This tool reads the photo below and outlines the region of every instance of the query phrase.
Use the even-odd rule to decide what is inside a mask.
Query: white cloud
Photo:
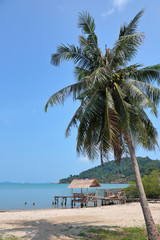
[[[89,160],[87,156],[82,156],[77,159],[81,162],[89,162]]]
[[[124,9],[126,5],[130,0],[113,0],[113,3],[114,7],[118,9],[118,11],[120,11]]]
[[[107,11],[102,13],[102,17],[104,17],[104,18],[112,14],[113,12],[114,14],[115,8],[113,8]]]
[[[132,0],[111,0],[112,2],[112,8],[106,11],[101,14],[103,18],[108,17],[106,16],[112,15],[115,11],[119,11],[119,12],[125,9],[127,3],[131,1]]]

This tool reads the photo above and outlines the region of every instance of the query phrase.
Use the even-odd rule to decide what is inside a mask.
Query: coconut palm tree
[[[160,64],[147,67],[137,64],[128,65],[129,63],[136,54],[144,39],[144,34],[137,32],[137,26],[140,18],[145,10],[141,10],[133,19],[129,24],[125,24],[121,27],[119,36],[112,49],[105,47],[105,55],[98,46],[98,39],[95,33],[95,25],[94,20],[87,11],[79,15],[79,20],[78,27],[82,29],[83,35],[79,35],[79,46],[69,45],[58,45],[57,52],[51,56],[51,63],[57,67],[63,60],[69,61],[72,60],[75,66],[75,75],[77,78],[77,82],[62,89],[50,97],[45,107],[46,112],[49,106],[63,103],[68,96],[73,95],[73,99],[80,101],[80,105],[70,122],[66,130],[66,136],[68,136],[72,126],[77,126],[78,131],[77,138],[77,152],[85,153],[91,161],[99,155],[103,166],[103,160],[108,158],[109,154],[113,151],[116,163],[120,163],[122,155],[129,152],[131,159],[135,175],[136,183],[147,229],[149,239],[160,239],[159,234],[153,220],[145,194],[135,153],[135,146],[140,145],[146,149],[153,150],[158,144],[156,139],[157,133],[145,110],[150,108],[152,113],[157,117],[157,108],[160,98],[160,90],[151,85],[154,81],[160,84]]]

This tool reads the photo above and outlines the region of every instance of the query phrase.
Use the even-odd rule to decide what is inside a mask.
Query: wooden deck
[[[105,197],[97,197],[97,201],[100,201],[101,202],[101,206],[107,205],[118,204],[125,204],[126,202],[126,198],[125,197],[123,198],[113,197],[115,198]]]
[[[105,191],[104,193],[104,197],[99,197],[95,196],[95,193],[89,193],[86,195],[85,195],[82,193],[73,193],[73,195],[71,196],[56,196],[55,195],[53,204],[58,205],[59,203],[63,206],[64,204],[66,207],[67,203],[67,200],[70,199],[71,208],[72,208],[77,204],[75,203],[80,203],[81,208],[82,207],[84,206],[88,207],[90,203],[94,202],[93,203],[94,207],[98,206],[98,202],[101,206],[115,204],[122,204],[126,203],[126,199],[124,191],[119,191],[112,193],[114,192],[109,191]]]
[[[139,198],[133,198],[127,199],[125,196],[121,197],[112,196],[106,197],[97,197],[91,194],[88,194],[88,203],[91,202],[93,202],[95,208],[99,203],[99,206],[102,206],[116,204],[123,204],[133,202],[139,202]],[[87,200],[87,196],[83,196],[85,195],[83,194],[79,193],[81,194],[75,194],[75,196],[55,196],[54,198],[54,202],[52,202],[53,205],[57,205],[58,206],[60,202],[61,206],[66,206],[67,204],[67,200],[70,200],[71,207],[73,208],[76,204],[76,203],[80,203],[80,206],[83,207],[85,206],[88,207]],[[146,199],[151,203],[156,203],[160,202],[160,199]]]
[[[95,193],[88,193],[86,196],[82,193],[73,193],[73,199],[71,201],[71,205],[72,209],[74,204],[75,207],[76,202],[81,204],[81,208],[82,207],[85,205],[87,207],[88,207],[88,203],[91,202],[95,203],[94,204],[94,207],[97,206],[97,201],[98,201],[96,197],[95,198]]]
[[[61,205],[65,205],[66,207],[67,203],[67,199],[71,199],[74,197],[70,196],[54,196],[54,202],[52,202],[52,205],[55,205],[53,204],[58,205],[61,199]]]

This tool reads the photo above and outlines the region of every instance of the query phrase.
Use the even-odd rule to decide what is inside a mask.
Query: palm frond
[[[93,47],[99,56],[100,57],[102,56],[101,52],[98,47],[98,38],[96,34],[95,33],[95,24],[94,20],[90,14],[86,12],[81,13],[83,14],[80,13],[79,16],[78,27],[81,28],[83,33],[88,35],[87,40],[88,44]]]
[[[94,19],[92,17],[89,13],[85,12],[81,13],[79,15],[78,27],[81,28],[84,34],[88,34],[90,37],[90,41],[92,38],[92,41],[94,45],[95,48],[97,48],[97,37],[95,33],[94,33],[96,25],[95,27],[95,24]]]
[[[139,69],[140,68],[144,65],[141,64],[135,64],[128,66],[124,68],[122,68],[117,72],[119,72],[124,75],[122,76],[126,79],[131,77],[132,75],[133,77],[135,73],[136,75],[136,73]]]
[[[51,59],[51,63],[56,66],[58,66],[63,60],[70,61],[72,60],[74,63],[83,68],[88,68],[90,66],[91,62],[82,49],[73,45],[69,45],[69,44],[66,46],[63,44],[57,47],[57,52],[58,53],[52,54]]]
[[[140,89],[135,85],[131,84],[132,83],[128,81],[124,81],[123,83],[125,90],[129,93],[127,94],[131,100],[132,103],[136,104],[137,101],[139,105],[143,107],[147,107],[151,108],[152,112],[157,116],[157,110],[154,104],[151,100],[145,93],[145,92]]]
[[[67,127],[67,128],[65,132],[65,136],[68,137],[70,133],[70,130],[72,126],[77,126],[78,125],[77,121],[78,122],[81,120],[83,112],[84,104],[84,102],[82,102],[80,106],[76,111]]]
[[[119,38],[118,41],[115,42],[115,46],[114,47],[111,51],[112,58],[110,62],[110,65],[113,65],[114,69],[115,68],[122,66],[126,66],[126,63],[132,59],[136,54],[139,47],[142,43],[144,38],[144,34],[142,33],[135,33],[133,34],[124,36]]]
[[[75,98],[79,96],[79,95],[82,90],[87,88],[88,84],[86,80],[85,78],[83,81],[75,84],[70,85],[62,89],[51,96],[47,102],[45,106],[45,111],[46,113],[49,105],[52,107],[55,105],[59,104],[63,104],[67,97],[71,95],[72,92],[73,96],[73,99],[77,99]]]
[[[115,109],[114,102],[112,96],[106,87],[106,105],[104,127],[102,131],[103,135],[108,135],[111,143],[109,144],[113,146],[113,148],[115,160],[118,164],[121,160],[121,159],[123,152],[123,145],[121,135],[121,133],[119,129],[119,118]]]
[[[110,69],[106,67],[100,67],[98,68],[89,76],[88,81],[94,85],[94,86],[98,88],[98,87],[103,86],[103,87],[107,85],[111,78],[112,73]]]
[[[79,37],[79,41],[81,48],[85,49],[86,52],[93,55],[93,57],[96,53],[94,46],[91,44],[90,43],[87,38],[83,37],[85,36],[80,35]]]
[[[96,93],[92,95],[86,106],[83,114],[81,120],[80,124],[78,128],[77,145],[77,150],[79,153],[81,149],[82,151],[82,146],[84,142],[86,130],[90,126],[90,122],[91,122],[93,118],[95,123],[96,123],[96,119],[98,118],[100,122],[100,120],[102,115],[103,109],[102,107],[104,103],[104,99],[101,95],[100,93]]]
[[[131,71],[130,74],[128,71],[128,76],[130,77],[138,80],[141,81],[148,83],[152,83],[156,81],[159,85],[160,83],[160,64],[155,65],[151,66],[150,66],[143,68]]]
[[[144,12],[144,9],[142,9],[131,21],[128,25],[126,24],[123,25],[120,30],[119,38],[126,35],[130,35],[136,33],[137,28],[139,21],[139,20],[142,16]]]
[[[155,147],[158,146],[157,137],[157,132],[147,115],[142,109],[143,114],[139,115],[132,113],[130,117],[131,119],[132,124],[129,126],[131,126],[132,136],[134,137],[134,141],[135,145],[140,145],[144,148],[150,150],[155,150]]]
[[[93,119],[89,122],[87,129],[86,127],[86,131],[83,147],[83,152],[87,153],[87,155],[89,158],[89,159],[93,161],[93,159],[94,159],[99,156],[99,149],[97,144],[97,140],[99,131],[99,126],[98,122]]]
[[[157,131],[150,120],[148,118],[148,120],[146,123],[145,121],[143,122],[145,130],[147,137],[147,142],[145,146],[143,143],[143,147],[149,150],[155,150],[157,146],[158,147],[159,147],[157,139],[158,134]]]
[[[86,54],[91,60],[93,65],[97,67],[105,65],[104,64],[104,58],[103,54],[99,48],[98,49],[98,44],[96,48],[94,46],[91,41],[91,37],[89,35],[86,39],[84,36],[79,36],[79,40],[81,48],[84,49],[84,50]],[[95,67],[94,68],[95,70]]]
[[[117,92],[116,96],[116,100],[115,105],[117,113],[120,119],[120,124],[124,127],[121,127],[127,129],[129,125],[129,113],[131,106],[129,103],[124,100],[126,97],[125,93],[122,90],[118,84],[114,82],[114,85]]]
[[[119,130],[118,126],[119,118],[116,111],[114,103],[112,96],[106,87],[106,94],[105,98],[106,98],[105,102],[104,111],[104,115],[103,119],[102,126],[101,134],[104,134],[108,136],[108,139],[113,142],[116,142],[117,138],[117,137]]]
[[[112,142],[113,150],[115,161],[117,164],[120,164],[123,153],[124,155],[125,149],[122,138],[122,134],[120,133],[117,139],[117,142]]]
[[[92,72],[91,70],[86,69],[75,66],[74,71],[74,75],[79,82],[85,78],[86,77],[90,76]]]
[[[128,79],[128,82],[135,85],[136,86],[141,89],[153,103],[156,107],[159,104],[160,100],[160,89],[157,88],[147,83],[136,80],[130,79]]]

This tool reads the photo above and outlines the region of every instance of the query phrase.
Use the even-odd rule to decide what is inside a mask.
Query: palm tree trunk
[[[152,217],[151,213],[146,197],[144,189],[142,182],[140,173],[139,168],[135,154],[135,152],[130,135],[128,134],[130,133],[126,133],[125,136],[130,154],[133,167],[136,181],[136,184],[139,195],[140,202],[142,209],[145,221],[149,240],[159,240],[160,238],[160,236],[157,229]]]

